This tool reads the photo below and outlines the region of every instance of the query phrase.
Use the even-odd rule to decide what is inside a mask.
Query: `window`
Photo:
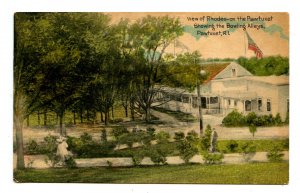
[[[262,99],[260,98],[258,98],[258,111],[262,111]]]
[[[229,98],[228,100],[228,104],[230,107],[231,103],[231,100]]]
[[[271,100],[269,99],[267,99],[267,111],[271,111]]]
[[[196,97],[192,97],[192,106],[193,108],[197,108],[198,106],[198,98]]]
[[[237,106],[237,100],[234,100],[234,106]]]
[[[245,111],[251,111],[251,101],[247,100],[245,102]]]
[[[185,103],[189,103],[189,96],[182,96],[182,102]]]
[[[232,77],[236,77],[236,69],[233,68],[232,71]]]
[[[218,97],[210,97],[210,104],[214,104],[218,103]]]

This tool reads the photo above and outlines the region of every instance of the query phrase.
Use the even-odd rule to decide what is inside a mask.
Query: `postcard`
[[[289,14],[282,12],[198,12],[109,12],[101,13],[17,12],[14,16],[14,89],[13,95],[14,125],[14,181],[20,183],[78,183],[143,184],[288,184],[289,180]]]

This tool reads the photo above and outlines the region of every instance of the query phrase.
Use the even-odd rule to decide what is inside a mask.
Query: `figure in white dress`
[[[68,146],[67,141],[66,143],[66,138],[61,136],[57,139],[58,145],[57,147],[57,151],[56,155],[59,156],[60,160],[60,162],[64,163],[64,161],[72,156],[72,153],[67,150]]]

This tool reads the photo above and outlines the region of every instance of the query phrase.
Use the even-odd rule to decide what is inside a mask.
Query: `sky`
[[[272,21],[258,21],[254,24],[261,24],[265,26],[265,29],[258,30],[253,28],[247,28],[247,32],[262,51],[264,56],[275,56],[273,55],[289,56],[289,17],[288,13],[277,12],[275,13],[267,12],[261,13],[257,12],[245,13],[233,12],[223,13],[211,12],[213,13],[205,12],[200,13],[192,12],[187,13],[181,12],[178,13],[174,12],[157,12],[153,13],[147,12],[137,12],[133,13],[121,12],[116,12],[107,14],[111,15],[112,23],[118,22],[122,18],[128,18],[133,22],[138,19],[147,15],[158,16],[163,16],[168,15],[171,17],[179,18],[180,22],[184,26],[185,32],[178,40],[187,47],[190,52],[198,50],[202,56],[202,58],[237,58],[241,56],[250,57],[255,56],[254,52],[247,49],[247,39],[245,35],[245,31],[241,28],[235,29],[230,29],[230,35],[224,36],[205,36],[197,35],[196,33],[198,29],[194,29],[194,24],[212,24],[216,25],[218,23],[225,24],[225,28],[220,31],[227,30],[226,26],[226,22],[213,21],[207,22],[207,16],[210,16],[214,18],[222,17],[233,18],[250,16],[250,17],[255,18],[259,17],[263,18],[272,16]],[[201,18],[205,17],[204,21],[192,21],[187,19],[188,17]],[[238,21],[236,18],[236,21],[232,21],[231,24],[244,24],[248,25],[249,22]],[[187,51],[186,49],[180,48],[179,47],[175,49],[177,54]],[[166,52],[174,53],[174,46],[170,45]],[[207,31],[207,28],[202,30],[203,31]]]

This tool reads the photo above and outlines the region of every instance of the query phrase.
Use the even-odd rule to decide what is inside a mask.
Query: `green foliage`
[[[221,153],[215,153],[203,152],[202,154],[204,162],[206,163],[204,164],[219,164],[221,163],[223,158],[224,158],[224,155]]]
[[[254,137],[254,136],[257,131],[257,127],[254,125],[250,125],[249,128],[249,130],[253,137]]]
[[[144,157],[145,157],[145,153],[144,150],[140,150],[138,151],[133,151],[131,156],[132,158],[133,164],[134,166],[138,166],[142,164],[141,163]]]
[[[182,141],[185,137],[185,136],[184,132],[175,132],[174,140],[177,141]]]
[[[256,154],[256,147],[252,141],[250,142],[245,142],[240,145],[240,150],[243,157],[245,161],[250,161],[252,157]]]
[[[68,136],[67,139],[68,149],[74,153],[76,157],[83,158],[103,157],[104,157],[110,154],[116,146],[114,142],[108,142],[102,143],[93,141],[90,136],[84,134],[78,138]]]
[[[251,112],[244,116],[243,114],[238,112],[235,110],[230,113],[222,120],[222,124],[227,127],[249,126],[253,125],[254,126],[275,126],[282,125],[283,123],[281,119],[281,117],[279,113],[274,118],[272,114],[266,115],[260,115],[262,116],[257,115],[253,112]]]
[[[127,128],[120,126],[118,127],[114,127],[111,132],[111,133],[115,138],[117,141],[118,141],[123,134],[128,134],[129,132]]]
[[[34,140],[28,140],[30,141],[26,144],[25,149],[26,149],[25,153],[28,154],[34,155],[35,154],[39,154],[40,151],[39,150],[38,143]]]
[[[86,132],[84,132],[80,137],[80,139],[82,142],[88,144],[86,143],[91,143],[92,141],[92,136]]]
[[[75,161],[72,157],[69,157],[65,159],[65,161],[64,165],[68,168],[77,168],[77,165]]]
[[[100,139],[102,143],[106,143],[107,141],[107,133],[106,129],[101,129],[100,133],[101,131]]]
[[[200,140],[201,151],[208,151],[210,147],[211,138],[212,130],[210,125],[206,125],[208,126],[206,127],[204,135]]]
[[[155,165],[166,164],[168,163],[165,161],[167,161],[165,152],[160,151],[162,150],[156,149],[151,149],[148,153],[149,156],[152,162],[154,162]]]
[[[238,145],[237,141],[233,140],[229,140],[226,145],[226,147],[228,151],[228,152],[232,153],[236,153],[238,150],[239,143]]]
[[[283,159],[284,153],[283,155],[282,150],[279,146],[275,145],[274,145],[267,154],[267,157],[270,162],[279,162],[283,160]]]
[[[223,124],[227,127],[232,127],[241,126],[245,125],[245,120],[244,116],[240,113],[237,111],[235,110],[231,112],[222,120],[222,124]]]
[[[190,159],[198,153],[198,149],[193,143],[193,141],[192,141],[187,138],[179,142],[178,146],[176,147],[178,148],[180,157],[184,160],[185,163],[188,163]]]
[[[218,143],[218,147],[219,151],[225,153],[229,153],[230,151],[229,144],[235,144],[236,141],[237,145],[237,148],[235,148],[235,152],[238,153],[242,153],[241,146],[246,143],[253,143],[254,146],[256,146],[256,151],[259,152],[268,152],[274,145],[278,146],[282,149],[285,150],[289,150],[289,139],[276,139],[264,140],[260,140],[256,139],[258,140],[219,140]]]
[[[259,76],[279,75],[289,74],[289,58],[280,56],[271,56],[269,57],[265,57],[261,59],[257,59],[254,57],[249,59],[242,57],[240,57],[237,61],[238,63],[244,67],[253,74]]]
[[[163,143],[168,143],[170,138],[170,134],[166,132],[162,131],[158,132],[155,136],[155,140],[156,139],[158,144]]]

